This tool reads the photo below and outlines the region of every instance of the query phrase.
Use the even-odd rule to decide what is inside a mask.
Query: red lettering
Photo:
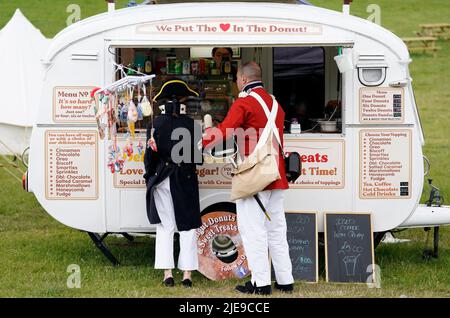
[[[326,163],[329,161],[328,156],[329,155],[322,155],[318,153],[314,154],[316,155],[301,155],[300,158],[302,163],[308,162],[309,163]]]

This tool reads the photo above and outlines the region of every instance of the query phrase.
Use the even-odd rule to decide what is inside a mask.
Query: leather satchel
[[[275,181],[281,179],[279,172],[278,147],[274,145],[273,140],[274,134],[280,147],[281,145],[278,132],[275,122],[279,106],[274,97],[272,111],[269,112],[268,107],[260,96],[254,92],[249,94],[254,97],[261,105],[268,117],[268,121],[253,152],[244,160],[232,174],[232,183],[231,196],[230,200],[233,201],[253,196],[259,192],[263,191],[266,187]]]

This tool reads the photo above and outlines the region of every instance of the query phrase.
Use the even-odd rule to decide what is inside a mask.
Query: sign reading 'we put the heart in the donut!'
[[[220,21],[187,21],[156,23],[149,23],[137,26],[136,31],[137,34],[214,34],[221,35],[234,34],[232,35],[241,34],[264,35],[273,34],[296,35],[322,35],[322,26],[314,24],[289,22],[280,23],[279,21],[274,22],[268,21],[240,21],[222,20]]]

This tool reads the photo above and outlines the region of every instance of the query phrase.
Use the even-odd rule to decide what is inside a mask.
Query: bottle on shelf
[[[137,68],[136,68],[138,76],[139,74],[140,76],[143,72],[143,69],[141,65],[142,64],[137,64]]]
[[[155,73],[158,74],[165,74],[167,71],[167,61],[164,55],[157,55],[155,59]]]
[[[197,61],[191,61],[190,65],[191,67],[191,74],[195,75],[199,75],[199,62]]]
[[[149,53],[147,56],[146,62],[145,60],[145,65],[144,70],[145,74],[151,74],[153,72],[153,68],[151,56]]]
[[[217,67],[215,60],[212,60],[210,66],[210,74],[213,75],[220,75],[220,71]]]
[[[187,60],[183,60],[182,67],[182,74],[185,75],[189,75],[190,73],[190,61],[186,59]]]
[[[167,64],[166,62],[167,68],[167,74],[175,74],[175,70],[176,58],[175,56],[167,56]]]
[[[180,60],[176,59],[175,64],[175,74],[178,75],[182,74],[182,62]]]
[[[209,59],[205,59],[205,73],[204,71],[203,75],[208,75],[210,74],[211,64],[211,63]]]
[[[133,63],[129,63],[127,67],[128,68],[127,71],[127,75],[133,75],[135,74],[134,65]]]
[[[206,63],[205,59],[200,59],[199,62],[199,66],[198,64],[199,69],[199,73],[200,75],[204,75],[207,74],[206,71]]]
[[[222,73],[225,74],[230,74],[232,71],[232,67],[231,62],[229,58],[227,58],[223,60],[222,65]]]

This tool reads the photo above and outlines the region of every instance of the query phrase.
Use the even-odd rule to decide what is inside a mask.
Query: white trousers
[[[161,223],[156,226],[157,233],[156,236],[155,259],[155,269],[172,269],[175,267],[174,262],[174,234],[177,230],[174,208],[170,188],[170,178],[166,178],[163,182],[157,185],[154,193],[155,197],[155,203]],[[185,271],[189,271],[198,270],[197,240],[195,234],[195,229],[188,231],[180,231],[180,252],[178,262],[178,269]]]
[[[259,287],[271,284],[271,270],[269,258],[269,251],[272,261],[277,283],[284,285],[293,283],[292,266],[287,239],[287,229],[284,208],[284,190],[269,190],[258,193],[258,195],[272,221],[269,221],[256,201],[253,197],[237,200],[237,219],[239,231],[242,239],[249,266],[252,276],[252,283]]]

